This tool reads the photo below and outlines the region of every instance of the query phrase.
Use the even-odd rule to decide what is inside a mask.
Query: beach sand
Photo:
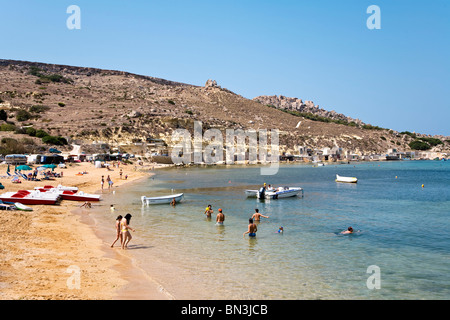
[[[0,211],[0,299],[5,300],[19,299],[32,300],[52,299],[57,300],[67,299],[88,300],[133,299],[172,299],[160,286],[132,264],[130,257],[116,244],[116,248],[111,248],[109,243],[97,233],[95,225],[89,215],[89,209],[80,208],[83,202],[63,200],[60,205],[33,206],[33,212],[21,211]],[[31,190],[36,186],[51,185],[77,186],[81,190],[87,193],[101,193],[101,177],[109,175],[114,183],[112,190],[108,190],[106,182],[102,193],[107,194],[117,188],[152,174],[150,169],[158,165],[147,166],[147,171],[143,167],[131,165],[121,165],[124,174],[120,180],[118,167],[109,172],[106,168],[96,168],[90,163],[75,163],[69,165],[64,169],[55,169],[56,173],[63,172],[63,177],[50,181],[24,181],[20,184],[11,183],[11,178],[2,178],[0,182],[6,187],[0,193],[24,189]],[[5,175],[7,165],[0,165],[1,176]],[[111,243],[114,238],[114,230],[111,230]],[[86,170],[87,174],[76,175]]]

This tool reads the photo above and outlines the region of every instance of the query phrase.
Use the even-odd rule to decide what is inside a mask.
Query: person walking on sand
[[[129,223],[132,216],[131,214],[127,213],[120,221],[120,227],[123,239],[122,240],[122,249],[127,249],[127,246],[129,242],[130,242],[132,238],[131,234],[129,230],[135,231],[134,229],[130,227]]]
[[[218,213],[216,217],[216,224],[219,225],[223,225],[225,218],[224,214],[223,213],[221,208],[219,208],[218,211]]]
[[[256,237],[257,227],[254,223],[252,218],[250,218],[249,221],[248,230],[242,234],[245,239],[245,234],[248,234],[250,238],[251,237]]]
[[[120,224],[122,218],[123,218],[120,214],[116,219],[115,227],[116,229],[116,238],[112,244],[111,245],[111,249],[117,241],[118,240],[120,239],[121,246],[123,242],[123,238],[122,236]]]
[[[101,188],[103,191],[104,183],[104,177],[102,174],[101,183]]]
[[[269,218],[269,216],[261,215],[263,214],[259,213],[259,209],[255,209],[255,213],[253,214],[252,219],[255,221],[260,221],[261,216],[262,217],[267,218]]]

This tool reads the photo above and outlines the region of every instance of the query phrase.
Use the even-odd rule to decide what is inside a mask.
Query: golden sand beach
[[[96,234],[95,226],[89,221],[89,209],[81,208],[82,202],[63,200],[60,205],[34,205],[31,212],[15,210],[11,211],[0,211],[0,300],[23,299],[28,300],[57,299],[103,300],[110,299],[170,299],[153,281],[142,281],[142,275],[138,269],[133,266],[129,257],[122,253],[120,247],[113,248]],[[96,168],[90,163],[74,163],[63,169],[55,169],[56,173],[63,172],[63,177],[50,181],[23,181],[19,184],[12,183],[10,178],[3,177],[0,181],[5,187],[0,193],[21,190],[30,190],[37,186],[52,185],[76,186],[86,193],[101,193],[101,175],[109,175],[114,182],[112,190],[108,190],[106,182],[102,193],[106,194],[117,188],[150,175],[152,166],[138,168],[133,165],[120,165],[124,172],[120,180],[118,167],[109,172],[106,168]],[[0,175],[4,176],[8,166],[0,165]],[[79,175],[80,171],[88,174]],[[112,231],[112,241],[114,236]]]

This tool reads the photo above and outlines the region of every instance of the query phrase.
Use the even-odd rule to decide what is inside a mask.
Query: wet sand
[[[81,202],[63,200],[60,205],[49,206],[35,205],[32,212],[20,211],[0,211],[1,222],[0,227],[0,299],[5,300],[23,299],[28,300],[66,299],[87,300],[132,299],[172,299],[170,295],[138,268],[134,266],[131,257],[116,244],[117,248],[111,248],[106,235],[102,235],[89,215],[89,209],[80,208]],[[20,184],[11,183],[11,179],[4,177],[0,181],[5,187],[0,193],[21,190],[30,190],[36,186],[53,185],[77,186],[81,190],[87,193],[101,192],[100,177],[109,175],[114,183],[112,189],[108,190],[106,186],[102,193],[106,196],[115,189],[152,174],[150,170],[132,165],[122,165],[123,173],[121,180],[118,167],[109,172],[106,168],[96,168],[90,163],[71,164],[65,169],[55,169],[56,173],[63,172],[63,177],[50,181],[24,181]],[[1,176],[6,176],[6,165],[0,165]],[[98,204],[93,202],[93,206],[101,205],[101,200]],[[80,172],[89,172],[80,176]]]

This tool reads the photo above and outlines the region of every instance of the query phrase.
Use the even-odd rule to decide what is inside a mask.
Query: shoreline
[[[89,209],[80,208],[81,202],[63,200],[58,206],[33,206],[34,212],[18,211],[0,211],[3,222],[0,227],[0,300],[41,300],[45,299],[60,300],[129,300],[172,300],[176,298],[140,267],[135,262],[132,256],[119,248],[110,248],[114,235],[113,227],[98,226],[94,218],[89,213]],[[53,181],[24,181],[20,184],[13,184],[7,179],[0,180],[6,187],[0,193],[24,189],[30,189],[48,184],[57,185],[77,186],[87,193],[100,193],[99,187],[101,175],[110,175],[115,183],[113,189],[136,183],[153,175],[152,170],[133,171],[133,166],[124,167],[124,172],[129,175],[128,180],[118,178],[119,170],[112,171],[96,168],[89,163],[80,163],[63,170],[64,178]],[[78,267],[81,272],[81,289],[68,289],[68,282],[73,273],[69,272],[73,266]],[[111,192],[103,192],[104,200],[94,206],[108,204]],[[141,168],[154,169],[173,167],[166,165],[152,165]],[[88,174],[81,176],[76,175],[81,171],[88,171]],[[6,169],[6,165],[0,165],[0,172]]]
[[[128,284],[141,284],[142,274],[132,263],[132,259],[111,249],[99,235],[98,231],[89,214],[83,215],[88,209],[80,209],[81,202],[63,200],[60,205],[46,206],[36,204],[31,212],[17,210],[11,211],[0,211],[3,222],[0,226],[0,300],[95,300],[138,299]],[[150,170],[141,171],[130,165],[122,166],[124,174],[128,174],[128,179],[119,179],[119,170],[108,171],[104,168],[95,168],[91,163],[78,163],[63,169],[55,169],[56,172],[62,171],[64,176],[53,181],[23,181],[19,184],[12,184],[9,177],[0,180],[5,187],[1,193],[26,189],[32,189],[36,186],[51,185],[59,185],[76,186],[86,193],[95,193],[99,188],[101,176],[110,175],[114,182],[113,189],[152,175]],[[145,299],[167,299],[167,294],[163,295],[163,291],[155,285],[145,287],[149,294]],[[7,165],[0,165],[0,171],[6,171]],[[89,173],[81,176],[77,174],[85,171]]]
[[[133,258],[129,256],[122,250],[118,244],[113,248],[110,247],[110,243],[113,239],[111,237],[112,233],[101,230],[102,228],[97,227],[97,221],[88,213],[81,222],[87,225],[102,242],[101,250],[104,252],[104,256],[117,262],[112,266],[113,270],[118,271],[121,278],[127,282],[115,291],[111,300],[175,300],[174,296],[168,292],[148,274],[133,262]],[[155,174],[150,172],[149,174],[127,182],[123,183],[121,187],[139,182]],[[76,208],[71,213],[81,216],[81,210]],[[103,200],[108,202],[111,193],[106,193]],[[97,193],[102,192],[99,189]]]

